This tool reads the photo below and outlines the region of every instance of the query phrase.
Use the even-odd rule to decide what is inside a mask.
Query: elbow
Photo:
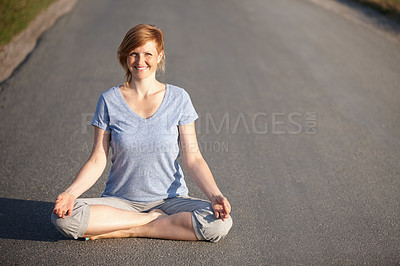
[[[98,168],[104,170],[106,166],[107,162],[107,157],[105,156],[91,156],[88,161],[87,163],[94,165]]]
[[[205,161],[201,154],[197,154],[199,155],[188,157],[190,158],[185,158],[184,162],[185,164],[186,169],[190,172],[189,173],[194,169],[201,165],[205,163]]]

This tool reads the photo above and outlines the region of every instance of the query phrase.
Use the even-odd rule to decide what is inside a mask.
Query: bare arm
[[[199,148],[196,135],[194,122],[190,123],[191,124],[179,126],[180,141],[184,162],[187,170],[196,183],[203,192],[210,200],[212,204],[216,217],[224,220],[229,217],[229,215],[231,208],[229,201],[224,197],[218,187],[206,162],[202,156]]]
[[[64,219],[67,214],[71,215],[76,198],[77,198],[95,184],[103,172],[106,167],[110,141],[110,133],[97,127],[93,127],[95,131],[94,136],[94,142],[91,154],[88,160],[80,170],[72,183],[65,191],[58,196],[53,212]]]

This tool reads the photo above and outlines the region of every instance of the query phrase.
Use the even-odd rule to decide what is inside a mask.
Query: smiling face
[[[155,78],[155,74],[157,69],[157,67],[161,60],[162,59],[163,51],[158,52],[154,41],[149,41],[144,45],[140,47],[133,49],[129,54],[127,58],[127,64],[130,71],[133,79],[140,80],[145,79],[151,77]]]

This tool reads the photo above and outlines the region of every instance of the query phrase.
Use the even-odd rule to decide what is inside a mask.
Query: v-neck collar
[[[160,105],[156,111],[149,117],[148,118],[144,118],[136,113],[128,104],[123,97],[119,88],[119,86],[116,86],[115,88],[115,92],[117,96],[120,100],[122,104],[123,105],[124,105],[127,110],[136,117],[145,122],[150,120],[154,119],[154,117],[158,116],[158,113],[160,113],[162,108],[164,107],[167,97],[169,93],[169,84],[166,84],[165,87],[165,93],[162,101]]]

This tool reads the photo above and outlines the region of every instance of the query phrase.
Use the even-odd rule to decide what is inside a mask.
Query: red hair
[[[164,49],[164,39],[162,30],[153,25],[145,24],[138,24],[132,28],[127,32],[118,49],[117,55],[120,63],[122,67],[125,71],[125,77],[127,82],[130,82],[132,78],[132,75],[128,67],[127,62],[127,58],[130,52],[135,49],[144,45],[150,41],[154,41],[156,45],[157,52],[160,54]],[[157,68],[164,72],[165,70],[165,57],[164,54]]]

